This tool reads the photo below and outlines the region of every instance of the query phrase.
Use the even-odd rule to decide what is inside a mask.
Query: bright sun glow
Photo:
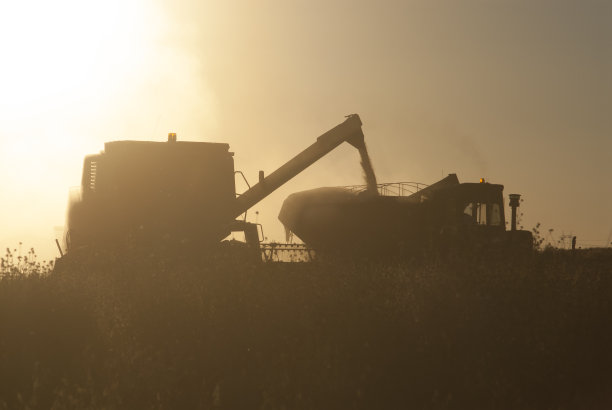
[[[46,0],[3,2],[0,6],[0,53],[3,61],[0,67],[0,134],[2,163],[11,168],[14,180],[23,186],[33,184],[40,186],[50,159],[59,156],[82,156],[83,147],[79,140],[79,133],[83,120],[93,118],[116,91],[127,86],[129,79],[143,66],[146,50],[143,44],[147,34],[148,10],[143,3],[116,0],[95,2],[74,0],[44,1]]]
[[[78,184],[81,164],[84,154],[99,150],[118,120],[118,112],[129,112],[134,99],[155,100],[142,94],[144,78],[159,74],[151,68],[160,56],[160,38],[166,34],[159,10],[150,2],[135,0],[82,1],[77,0],[0,1],[0,171],[3,178],[0,192],[4,205],[0,221],[3,234],[15,235],[16,239],[34,233],[47,237],[53,225],[61,225],[70,185]],[[128,135],[127,126],[120,131]]]
[[[97,2],[70,0],[48,1],[31,1],[3,2],[0,8],[1,23],[0,28],[0,53],[3,57],[3,63],[0,68],[0,117],[3,128],[1,132],[14,135],[34,118],[44,122],[66,109],[81,111],[80,107],[100,102],[103,97],[140,66],[145,51],[142,45],[146,30],[147,16],[143,14],[139,4],[116,0]]]

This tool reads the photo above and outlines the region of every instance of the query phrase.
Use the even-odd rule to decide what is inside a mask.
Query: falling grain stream
[[[367,187],[367,192],[373,195],[378,195],[378,191],[376,178],[371,162],[365,143],[359,149],[361,160],[361,165],[363,169],[365,176]]]

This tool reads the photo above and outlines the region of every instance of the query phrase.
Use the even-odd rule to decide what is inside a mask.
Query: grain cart
[[[449,250],[470,252],[488,249],[531,249],[533,241],[531,232],[516,229],[516,209],[519,205],[519,194],[510,194],[510,206],[512,210],[511,230],[506,229],[502,185],[486,183],[483,179],[480,183],[460,183],[455,173],[425,188],[413,183],[390,183],[377,185],[381,195],[364,195],[365,186],[319,188],[292,194],[284,201],[279,216],[287,231],[297,236],[320,255],[347,255],[371,258],[376,257],[416,255],[444,252]]]

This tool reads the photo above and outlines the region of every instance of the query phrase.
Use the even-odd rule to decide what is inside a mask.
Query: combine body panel
[[[228,208],[235,200],[234,173],[233,157],[227,144],[192,142],[169,142],[118,141],[105,144],[104,153],[85,157],[82,185],[82,201],[73,205],[69,212],[67,242],[69,248],[127,240],[149,242],[198,238],[204,241],[229,234],[217,221],[228,219]]]

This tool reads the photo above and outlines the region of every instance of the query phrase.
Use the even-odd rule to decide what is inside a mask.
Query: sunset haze
[[[100,152],[108,140],[165,140],[168,132],[176,132],[180,141],[228,142],[237,167],[254,184],[261,169],[268,175],[352,112],[361,115],[366,142],[378,182],[413,181],[431,184],[453,172],[465,183],[482,179],[505,186],[504,193],[522,193],[520,225],[529,231],[539,222],[554,241],[564,234],[576,235],[578,247],[608,246],[612,232],[612,24],[612,3],[605,1],[389,1],[376,3],[340,1],[282,2],[119,1],[87,2],[63,0],[2,3],[0,10],[0,159],[1,186],[0,246],[32,245],[45,260],[58,256],[54,241],[64,224],[70,188],[80,185],[84,155]],[[262,223],[268,241],[284,241],[284,230],[277,218],[283,200],[293,192],[323,186],[364,184],[358,151],[346,143],[253,207],[248,219]],[[237,178],[238,193],[248,188]]]

